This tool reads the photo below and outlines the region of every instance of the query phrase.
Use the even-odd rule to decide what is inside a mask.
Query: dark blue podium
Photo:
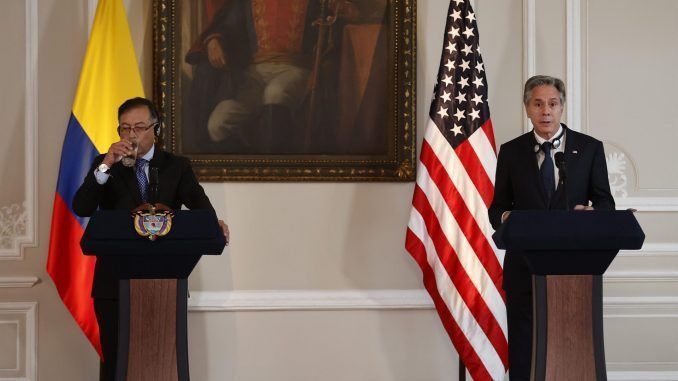
[[[493,238],[498,248],[510,251],[511,255],[522,255],[533,277],[533,302],[534,320],[531,380],[606,380],[606,372],[603,335],[602,276],[620,250],[636,250],[641,248],[645,237],[641,228],[631,211],[512,211],[507,221],[494,233]]]
[[[81,246],[85,255],[93,255],[119,279],[119,319],[118,360],[116,372],[116,381],[133,380],[166,380],[189,381],[189,370],[187,336],[187,279],[202,255],[220,255],[225,247],[225,240],[214,212],[205,210],[175,211],[171,230],[167,235],[152,241],[137,234],[133,224],[132,211],[97,211],[91,218],[81,241]]]

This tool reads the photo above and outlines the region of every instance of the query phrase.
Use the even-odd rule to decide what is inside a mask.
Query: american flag
[[[496,248],[490,238],[493,231],[488,219],[487,210],[493,198],[496,161],[496,149],[488,104],[488,95],[485,68],[478,48],[479,38],[475,15],[469,0],[451,0],[448,12],[442,57],[421,151],[411,213],[406,238],[406,248],[422,269],[424,284],[432,299],[444,326],[468,372],[474,380],[500,380],[504,378],[508,365],[507,323],[502,282],[503,252]]]

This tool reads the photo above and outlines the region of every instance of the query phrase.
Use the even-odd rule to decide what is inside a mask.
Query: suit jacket
[[[533,132],[529,132],[502,145],[499,152],[496,175],[494,199],[488,211],[491,224],[496,230],[501,224],[501,216],[505,211],[524,210],[565,209],[565,200],[568,199],[569,210],[578,204],[587,205],[590,200],[594,209],[614,210],[615,204],[610,191],[605,157],[602,142],[584,134],[573,131],[563,125],[566,134],[564,152],[567,169],[566,196],[561,182],[549,203],[541,183],[537,154],[533,151],[537,142]],[[504,289],[508,291],[513,288],[520,290],[531,290],[531,277],[520,256],[515,256],[507,252],[504,265]]]
[[[102,185],[97,182],[93,172],[103,160],[105,155],[99,155],[95,159],[91,168],[74,197],[72,205],[74,211],[78,216],[85,217],[91,216],[97,209],[106,210],[124,209],[131,210],[142,203],[139,189],[134,168],[125,167],[119,162],[113,165],[109,172],[110,176],[107,182]],[[190,209],[205,209],[214,210],[202,187],[197,180],[188,159],[161,150],[156,146],[154,155],[148,166],[158,168],[158,195],[157,202],[162,203],[173,209],[180,209],[183,204]],[[92,297],[103,298],[117,298],[117,281],[106,267],[97,260],[92,291]]]

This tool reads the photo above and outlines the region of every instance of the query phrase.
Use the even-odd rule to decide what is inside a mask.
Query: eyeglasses
[[[145,132],[149,129],[154,127],[158,125],[158,121],[149,125],[147,125],[139,124],[132,127],[133,126],[126,125],[122,125],[118,126],[118,129],[121,135],[129,135],[133,130],[137,136]]]

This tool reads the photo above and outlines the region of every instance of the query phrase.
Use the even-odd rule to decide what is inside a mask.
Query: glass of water
[[[122,164],[127,167],[134,167],[136,162],[137,155],[138,149],[138,143],[135,139],[130,142],[132,145],[132,150],[129,155],[123,157],[122,160]]]

